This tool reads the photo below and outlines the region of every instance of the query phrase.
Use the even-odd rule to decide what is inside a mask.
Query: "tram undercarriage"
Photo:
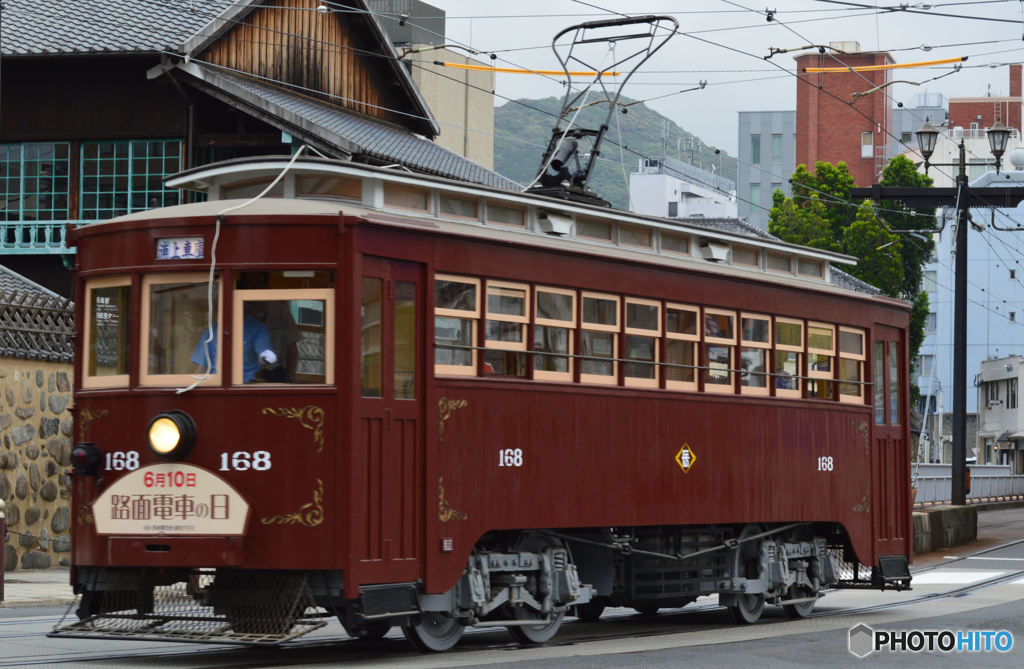
[[[781,605],[792,618],[807,617],[827,587],[909,587],[909,573],[905,559],[866,569],[846,558],[841,529],[830,525],[791,524],[773,527],[754,525],[618,528],[509,532],[488,534],[478,543],[459,582],[449,592],[426,595],[416,583],[363,586],[357,599],[345,598],[341,572],[260,571],[233,569],[119,568],[77,568],[75,591],[81,595],[75,623],[59,624],[50,635],[278,645],[323,627],[335,615],[351,636],[377,639],[397,624],[411,641],[422,650],[441,651],[456,645],[466,627],[504,627],[521,643],[541,643],[553,637],[568,614],[595,621],[607,606],[631,607],[644,614],[684,606],[700,596],[716,594],[737,623],[756,623],[766,604]]]

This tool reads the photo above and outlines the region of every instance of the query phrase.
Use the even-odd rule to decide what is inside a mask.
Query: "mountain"
[[[611,119],[601,147],[601,155],[591,175],[589,187],[618,209],[628,210],[628,175],[637,170],[640,158],[659,159],[664,155],[700,166],[709,171],[720,170],[721,176],[736,181],[736,159],[724,153],[717,155],[714,147],[707,146],[673,122],[645,105],[623,97],[618,111]],[[540,162],[561,108],[561,97],[539,99],[519,99],[495,108],[495,136],[494,157],[495,171],[524,185],[531,182],[539,170]],[[579,113],[574,125],[587,128],[598,128],[604,122],[608,107],[602,103],[585,107]],[[619,142],[620,130],[624,141]]]

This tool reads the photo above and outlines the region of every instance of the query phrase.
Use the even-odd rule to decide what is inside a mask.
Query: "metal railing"
[[[74,254],[76,249],[67,247],[67,232],[70,228],[97,222],[90,220],[64,220],[34,221],[19,220],[15,221],[0,221],[0,254]]]
[[[967,496],[967,503],[1024,499],[1024,475],[1012,475],[1009,466],[997,465],[967,465],[970,472],[970,491]],[[951,465],[927,464],[911,465],[918,468],[917,475],[914,481],[916,488],[915,507],[920,507],[950,502],[952,489]]]

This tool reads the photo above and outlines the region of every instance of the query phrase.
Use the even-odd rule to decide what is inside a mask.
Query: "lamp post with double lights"
[[[966,166],[966,148],[962,138],[959,144],[959,160],[954,163],[929,163],[940,132],[927,121],[916,133],[926,172],[930,166],[959,167],[953,188],[911,187],[886,187],[876,184],[868,188],[851,189],[850,198],[899,201],[912,208],[952,207],[956,209],[956,223],[954,281],[953,412],[952,481],[952,504],[966,504],[966,451],[967,335],[967,234],[970,208],[1011,208],[1024,200],[1024,187],[991,187],[969,188]],[[987,131],[990,147],[998,174],[1000,161],[1013,130],[997,120]]]

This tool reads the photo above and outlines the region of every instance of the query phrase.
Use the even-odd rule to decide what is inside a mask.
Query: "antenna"
[[[624,86],[631,76],[677,32],[678,21],[670,16],[647,15],[581,23],[561,31],[553,39],[552,48],[566,74],[566,90],[558,120],[542,158],[538,176],[526,191],[531,193],[603,206],[611,205],[587,187],[604,136]],[[606,67],[592,64],[583,59],[605,53],[588,50],[585,45],[607,44],[614,60],[614,47],[633,40],[642,44],[627,56],[617,60]],[[597,129],[574,126],[573,121],[583,107],[608,103],[608,112],[602,124]],[[572,66],[577,64],[594,73],[593,79],[581,90],[574,90]],[[625,64],[629,66],[613,95],[602,78]],[[606,98],[586,104],[585,99],[596,83]],[[620,31],[608,30],[646,23],[647,31],[625,34]],[[559,39],[572,32],[571,42],[559,44]],[[580,152],[580,142],[590,143],[589,151]],[[666,31],[660,37],[658,31]]]

